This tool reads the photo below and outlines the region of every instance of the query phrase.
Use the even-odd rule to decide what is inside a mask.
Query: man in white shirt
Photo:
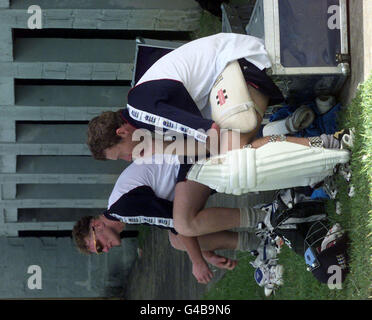
[[[262,40],[248,35],[228,33],[222,33],[192,41],[172,51],[161,58],[150,67],[132,89],[128,92],[127,108],[121,110],[120,117],[133,129],[145,129],[153,132],[157,129],[172,133],[177,133],[194,140],[212,152],[217,148],[217,152],[227,149],[228,137],[233,134],[230,130],[219,140],[221,129],[241,129],[229,123],[224,126],[226,118],[232,118],[243,121],[242,125],[243,129],[238,136],[241,147],[250,142],[255,136],[262,120],[262,116],[268,105],[277,104],[284,100],[280,91],[270,78],[265,74],[265,68],[269,68],[271,64]],[[89,146],[95,158],[104,159],[103,150],[111,147],[109,139],[101,134],[96,128],[100,122],[107,123],[103,116],[92,119],[90,125]],[[127,156],[130,161],[133,157],[133,150],[139,141],[124,141],[121,149],[127,148]],[[233,75],[223,75],[233,63],[236,67]],[[218,121],[211,116],[216,112],[221,113]],[[234,87],[239,86],[243,89],[234,93]],[[244,98],[238,97],[244,90]],[[210,94],[215,88],[216,96]],[[250,127],[244,128],[247,123],[251,122]],[[225,84],[219,89],[221,82]]]
[[[220,249],[226,249],[246,251],[256,250],[261,240],[252,232],[245,231],[235,232],[225,230],[208,234],[193,238],[183,236],[175,230],[173,218],[173,204],[176,186],[179,182],[184,180],[190,165],[182,163],[177,155],[153,155],[148,163],[139,164],[133,163],[125,169],[118,179],[109,198],[108,207],[103,213],[96,217],[84,217],[74,226],[73,235],[78,249],[84,253],[96,253],[107,252],[113,247],[121,245],[120,232],[124,229],[126,224],[142,224],[156,226],[168,230],[170,242],[174,248],[187,252],[193,264],[193,274],[200,283],[208,283],[213,275],[206,262],[210,263],[220,268],[233,269],[236,265],[237,261],[217,255],[214,251]],[[265,215],[265,211],[251,209],[250,216],[250,226],[254,228]]]

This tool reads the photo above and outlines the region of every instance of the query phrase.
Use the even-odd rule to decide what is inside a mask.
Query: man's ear
[[[122,124],[117,130],[116,128],[116,135],[117,135],[123,138],[124,137],[129,133],[129,131],[127,127],[126,128],[126,124]]]
[[[93,219],[92,221],[92,225],[95,229],[99,230],[103,228],[104,227],[104,223],[101,218],[100,216],[98,219]]]

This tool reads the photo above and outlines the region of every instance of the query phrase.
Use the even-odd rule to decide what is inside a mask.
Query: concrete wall
[[[372,69],[372,42],[371,38],[372,32],[372,24],[371,20],[372,10],[372,2],[368,0],[363,0],[361,1],[348,1],[349,15],[349,36],[350,40],[349,47],[351,58],[351,73],[342,90],[339,98],[344,105],[349,105],[356,94],[359,84],[365,81],[371,75]]]
[[[86,213],[90,214],[99,213],[106,207],[107,199],[118,176],[129,163],[122,161],[112,161],[102,162],[93,160],[85,143],[87,124],[91,118],[107,110],[117,110],[126,105],[126,97],[132,77],[135,52],[135,37],[141,36],[184,41],[186,33],[198,28],[201,9],[195,1],[181,0],[141,0],[101,1],[93,0],[75,1],[71,0],[57,1],[0,0],[0,249],[7,254],[0,258],[0,284],[0,297],[102,297],[122,290],[126,276],[135,256],[136,240],[127,240],[127,246],[104,258],[79,256],[74,250],[70,237],[54,238],[24,238],[19,236],[22,231],[62,231],[71,230],[74,222]],[[43,290],[30,290],[26,285],[29,276],[26,272],[29,265],[39,265],[43,272]],[[26,11],[31,4],[41,6],[42,29],[29,29],[29,19],[34,14]]]
[[[55,298],[102,297],[123,297],[127,282],[127,276],[136,255],[137,244],[135,239],[131,238],[122,241],[122,246],[115,248],[108,255],[93,255],[88,257],[80,254],[73,248],[73,244],[71,238],[34,238],[0,237],[0,249],[2,253],[0,257],[0,298]],[[39,266],[39,270],[34,269],[30,266]],[[36,278],[40,273],[40,279]]]

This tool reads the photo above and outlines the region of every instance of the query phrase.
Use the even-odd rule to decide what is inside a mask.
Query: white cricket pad
[[[350,159],[350,154],[348,150],[316,148],[310,147],[284,141],[280,142],[268,143],[258,149],[248,148],[238,149],[230,151],[225,154],[202,160],[192,166],[187,175],[187,179],[195,181],[208,186],[218,192],[236,195],[252,192],[282,189],[300,186],[307,186],[315,184],[321,181],[326,177],[332,175],[334,166],[340,163],[347,163]]]

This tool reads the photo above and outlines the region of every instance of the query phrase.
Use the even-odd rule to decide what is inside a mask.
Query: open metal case
[[[349,57],[347,23],[347,5],[346,0],[257,0],[248,23],[240,20],[241,26],[238,25],[239,8],[231,9],[222,4],[223,18],[223,32],[236,32],[236,30],[244,30],[243,33],[264,39],[265,45],[273,65],[267,72],[288,100],[297,104],[302,102],[314,100],[317,95],[337,95],[349,75]]]

